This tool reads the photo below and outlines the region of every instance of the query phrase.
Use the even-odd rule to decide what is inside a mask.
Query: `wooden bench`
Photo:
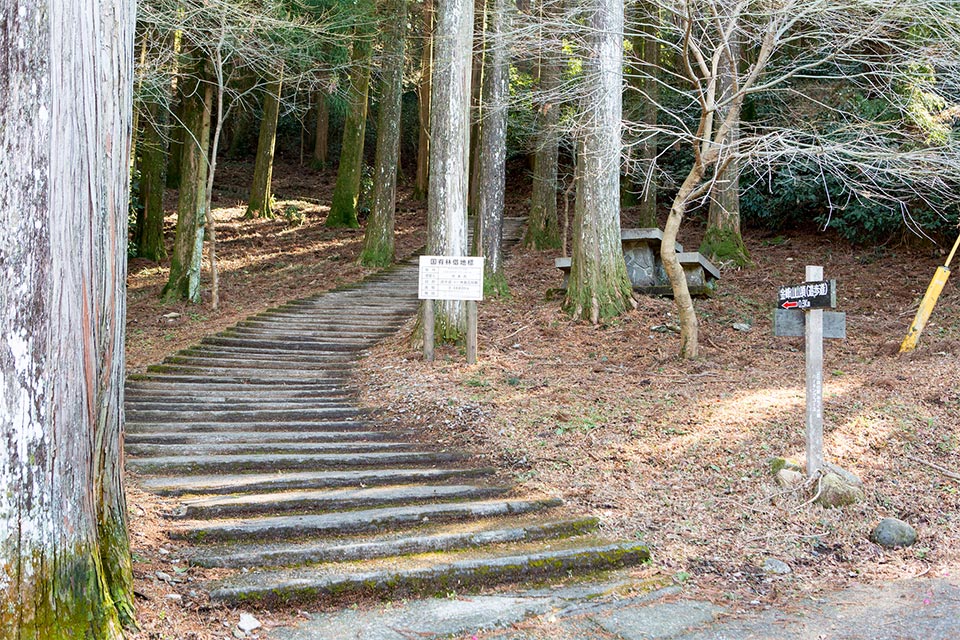
[[[622,229],[621,240],[628,276],[634,289],[641,293],[652,295],[672,295],[672,289],[660,258],[660,249],[663,235],[661,230],[654,228]],[[714,292],[716,282],[720,277],[720,272],[713,264],[698,252],[685,252],[680,244],[676,242],[675,246],[680,263],[684,270],[691,295],[708,296]],[[571,258],[556,258],[555,265],[563,274],[562,288],[567,289],[571,265]]]

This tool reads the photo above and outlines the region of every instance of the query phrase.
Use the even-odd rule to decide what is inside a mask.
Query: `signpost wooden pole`
[[[434,362],[434,357],[435,338],[434,335],[434,300],[426,298],[423,302],[423,328],[424,350],[424,360],[428,362]]]
[[[812,478],[820,472],[824,465],[823,448],[823,308],[816,308],[806,311],[805,342],[806,366],[806,468],[808,477]],[[805,280],[809,282],[821,281],[823,277],[823,266],[806,266]]]
[[[478,318],[477,302],[473,300],[466,301],[467,315],[466,353],[467,364],[475,364],[477,360]]]
[[[805,274],[806,281],[802,284],[783,286],[778,291],[777,308],[774,313],[773,335],[787,337],[805,336],[806,410],[805,428],[806,438],[806,465],[808,477],[815,478],[824,468],[823,439],[823,338],[842,339],[846,337],[846,314],[823,310],[836,308],[836,281],[823,281],[823,266],[807,266]]]

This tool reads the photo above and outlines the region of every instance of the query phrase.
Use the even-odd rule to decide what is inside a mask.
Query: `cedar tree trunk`
[[[377,131],[377,141],[374,174],[374,203],[366,226],[364,247],[360,257],[361,265],[384,267],[392,263],[394,258],[394,230],[396,199],[396,186],[400,146],[402,94],[402,81],[407,10],[406,0],[385,0],[383,4],[385,19],[383,26],[383,73]]]
[[[263,101],[263,113],[260,127],[252,187],[245,216],[247,218],[273,218],[271,185],[282,84],[282,70],[265,86]]]
[[[0,258],[0,366],[4,372],[0,398],[0,638],[18,640],[121,639],[121,624],[133,623],[133,593],[122,470],[124,334],[127,223],[132,100],[134,4],[129,0],[22,1],[0,7],[0,78],[0,141],[5,157],[0,174]]]

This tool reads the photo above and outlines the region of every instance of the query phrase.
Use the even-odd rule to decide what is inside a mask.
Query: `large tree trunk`
[[[202,261],[202,250],[206,212],[206,191],[213,91],[213,85],[207,81],[204,71],[206,62],[200,58],[193,66],[194,74],[182,76],[184,104],[182,109],[184,129],[187,134],[187,141],[183,147],[177,221],[169,278],[163,292],[164,298],[169,301],[184,299],[194,303],[200,303],[200,276]]]
[[[179,188],[181,180],[181,166],[186,132],[183,119],[186,99],[183,93],[183,86],[187,80],[186,76],[175,76],[174,85],[171,89],[175,100],[175,105],[172,110],[172,117],[168,133],[169,139],[165,185],[169,188]]]
[[[416,179],[414,191],[414,198],[423,200],[427,197],[429,174],[429,137],[433,44],[433,0],[423,0],[423,36],[424,42],[421,63],[421,77],[418,94],[419,132]]]
[[[639,207],[639,223],[641,227],[658,227],[657,201],[656,163],[658,147],[655,131],[658,118],[659,88],[656,78],[659,63],[660,45],[657,30],[659,19],[658,6],[652,2],[643,2],[639,8],[641,24],[640,35],[634,38],[634,52],[639,54],[644,76],[636,85],[644,101],[642,119],[646,129],[643,133],[646,137],[641,146],[640,153],[640,172],[643,182]]]
[[[385,18],[383,26],[383,74],[377,131],[377,141],[374,174],[374,201],[365,231],[365,243],[360,258],[360,263],[369,266],[386,266],[394,261],[394,228],[396,201],[396,184],[399,158],[402,98],[402,82],[407,11],[406,0],[384,0],[383,11]]]
[[[699,251],[713,260],[730,261],[742,266],[752,264],[742,237],[740,224],[739,177],[739,166],[735,158],[731,158],[731,153],[736,146],[739,139],[739,119],[730,129],[725,139],[719,142],[727,147],[727,152],[721,152],[717,173],[712,185],[707,227]],[[728,99],[735,84],[740,54],[740,48],[737,39],[732,39],[728,47],[733,56],[723,55],[719,77],[721,99]],[[721,122],[725,120],[730,108],[718,109],[717,121]]]
[[[583,133],[580,144],[578,168],[579,177],[576,196],[571,271],[564,309],[576,319],[587,319],[594,323],[619,315],[633,304],[631,287],[627,274],[620,241],[620,160],[621,148],[623,32],[623,2],[616,0],[594,0],[590,18],[590,49],[585,57],[586,79],[592,86],[582,100]]]
[[[56,2],[35,1],[7,4],[1,9],[0,56],[0,144],[5,151],[0,188],[0,222],[5,230],[0,239],[0,365],[6,374],[0,393],[0,638],[22,640],[121,639],[120,623],[132,623],[133,597],[122,478],[122,392],[127,209],[132,106],[134,5],[129,0]]]
[[[473,0],[445,0],[437,6],[430,126],[430,169],[428,205],[428,255],[463,256],[467,254],[467,204],[470,122],[472,29],[474,13]],[[435,339],[440,342],[452,342],[462,338],[465,327],[465,308],[461,301],[437,302],[435,313]]]
[[[509,92],[509,44],[507,40],[511,27],[512,9],[508,0],[489,0],[486,24],[482,102],[484,106],[481,131],[478,187],[477,185],[478,204],[475,213],[477,255],[485,257],[484,289],[492,295],[503,295],[509,292],[503,270],[502,241],[504,206],[507,115]]]
[[[369,34],[360,34],[353,44],[351,80],[347,98],[347,114],[344,126],[338,174],[332,198],[331,209],[326,221],[327,227],[359,227],[357,212],[363,165],[364,141],[368,102],[368,92],[371,68],[372,43]]]
[[[524,245],[539,250],[556,248],[561,246],[557,206],[559,139],[558,127],[560,111],[557,94],[561,78],[561,65],[559,52],[549,45],[542,45],[539,74],[541,98],[537,104],[537,119],[536,146],[534,160],[531,205]]]
[[[282,69],[266,84],[263,100],[263,112],[259,134],[253,180],[245,218],[269,218],[274,216],[271,201],[272,196],[271,185],[282,85]]]
[[[314,163],[317,168],[321,168],[326,166],[328,160],[329,140],[329,106],[327,93],[323,91],[317,91],[315,94],[316,106],[316,119],[315,136],[313,157]]]
[[[159,262],[167,257],[163,233],[164,216],[163,199],[165,185],[166,145],[163,128],[163,110],[157,102],[151,101],[145,105],[147,117],[143,119],[143,132],[141,144],[140,177],[140,193],[144,210],[142,220],[137,232],[137,256]]]
[[[482,86],[484,71],[484,56],[486,31],[487,11],[486,0],[475,0],[475,13],[473,33],[474,37],[471,79],[471,120],[469,166],[468,203],[468,215],[475,215],[479,205],[480,151],[483,112],[485,108],[483,101]]]

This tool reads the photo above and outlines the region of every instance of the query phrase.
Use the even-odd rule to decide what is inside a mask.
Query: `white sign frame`
[[[468,256],[419,256],[418,298],[422,300],[450,300],[483,301],[483,286],[484,258]]]

